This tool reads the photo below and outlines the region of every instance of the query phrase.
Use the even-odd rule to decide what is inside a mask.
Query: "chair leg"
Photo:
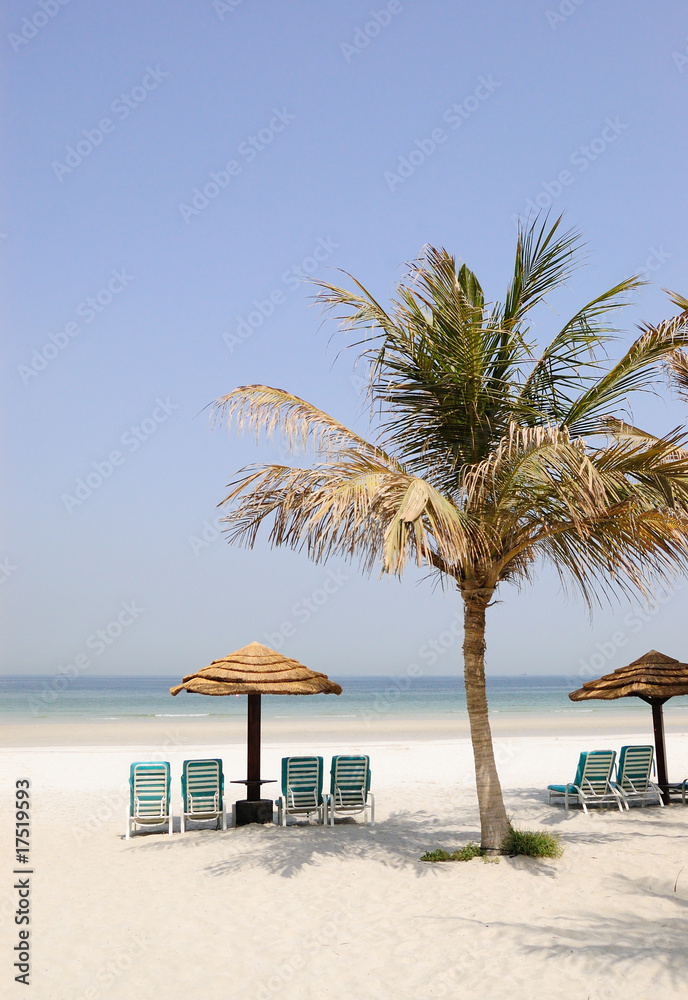
[[[370,820],[371,826],[375,826],[375,798],[373,793],[368,793],[370,801]]]

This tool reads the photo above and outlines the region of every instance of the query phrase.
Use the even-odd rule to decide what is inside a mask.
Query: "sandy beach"
[[[688,897],[688,807],[600,810],[589,816],[546,805],[545,785],[572,778],[579,750],[648,742],[648,731],[596,733],[578,718],[576,729],[532,735],[495,728],[495,745],[508,809],[516,825],[560,832],[566,851],[558,862],[522,859],[431,865],[418,862],[425,849],[457,847],[480,837],[469,740],[424,732],[389,718],[373,740],[351,722],[328,735],[265,732],[263,775],[278,778],[280,758],[287,753],[332,753],[345,751],[370,753],[378,821],[374,828],[348,820],[331,829],[310,825],[247,827],[222,833],[207,829],[124,838],[129,762],[157,758],[171,761],[177,832],[180,764],[188,756],[221,755],[227,779],[244,776],[243,727],[219,744],[214,729],[192,744],[197,727],[146,724],[147,740],[131,725],[92,728],[52,725],[6,727],[17,742],[1,751],[4,883],[0,889],[0,934],[10,995],[22,995],[12,981],[10,953],[16,941],[10,802],[16,778],[30,778],[33,798],[32,995],[40,1000],[116,1000],[155,993],[176,1000],[211,990],[223,998],[460,997],[469,1000],[545,997],[605,1000],[685,997],[688,960],[684,943]],[[670,724],[667,739],[671,778],[688,774],[688,734]]]

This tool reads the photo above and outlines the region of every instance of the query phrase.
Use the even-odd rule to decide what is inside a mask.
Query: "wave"
[[[172,718],[195,717],[208,717],[211,713],[158,713],[153,717],[160,718]]]

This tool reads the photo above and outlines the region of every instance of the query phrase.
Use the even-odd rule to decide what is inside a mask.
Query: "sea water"
[[[63,722],[111,722],[150,718],[212,717],[245,716],[246,706],[243,696],[207,697],[182,692],[174,699],[168,690],[180,679],[160,676],[134,677],[113,676],[68,678],[40,675],[24,676],[0,675],[0,721],[19,723]],[[369,713],[384,713],[388,718],[429,719],[467,717],[464,684],[458,676],[398,676],[333,677],[343,688],[342,696],[289,697],[265,696],[261,704],[264,717],[289,719],[366,718]],[[638,698],[626,698],[619,702],[588,701],[574,704],[567,695],[577,685],[570,677],[554,676],[487,677],[488,702],[491,715],[557,715],[604,714],[620,710],[647,715],[648,706]],[[688,713],[688,698],[676,698],[666,704],[666,712]]]

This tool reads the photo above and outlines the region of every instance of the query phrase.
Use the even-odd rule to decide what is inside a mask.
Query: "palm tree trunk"
[[[485,683],[484,659],[485,655],[485,610],[491,596],[463,591],[464,607],[464,667],[466,695],[474,760],[481,827],[481,846],[490,853],[498,852],[510,826],[503,801],[502,792],[495,762],[489,719]]]

